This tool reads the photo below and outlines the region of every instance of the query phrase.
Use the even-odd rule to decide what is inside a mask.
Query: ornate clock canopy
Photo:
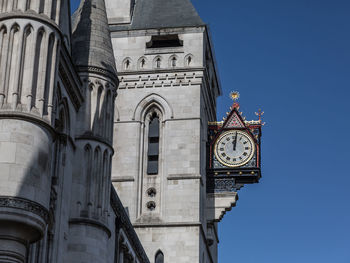
[[[235,101],[223,121],[219,122],[210,122],[208,130],[208,143],[207,182],[207,192],[230,192],[239,190],[245,184],[258,183],[261,177],[261,127],[265,124],[260,120],[263,113],[260,109],[256,114],[260,119],[247,122],[239,110],[240,106],[238,102],[239,96],[239,92],[231,92],[230,96]]]

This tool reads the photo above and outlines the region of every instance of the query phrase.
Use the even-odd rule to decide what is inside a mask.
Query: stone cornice
[[[53,28],[58,32],[62,38],[63,40],[63,36],[61,30],[56,23],[45,15],[41,14],[39,14],[31,10],[27,10],[26,12],[21,12],[23,11],[16,10],[16,11],[1,13],[0,16],[0,21],[6,20],[9,19],[13,19],[17,18],[24,19],[29,19],[38,21],[52,27]]]
[[[146,71],[145,72],[141,71],[134,72],[131,74],[120,73],[120,84],[119,89],[147,88],[168,87],[190,86],[193,85],[202,85],[205,71],[201,70],[193,70],[174,70],[170,72],[168,71],[152,71],[154,72]]]
[[[119,76],[136,75],[151,74],[164,73],[168,74],[182,72],[188,73],[186,72],[194,73],[192,72],[202,71],[202,72],[206,70],[206,68],[202,67],[180,67],[178,68],[174,68],[168,69],[170,68],[159,69],[155,69],[131,71],[119,71],[118,74]]]
[[[46,223],[48,223],[49,213],[47,209],[43,206],[40,204],[30,200],[18,197],[2,196],[0,196],[0,207],[11,208],[23,210],[37,215],[43,219]]]
[[[77,66],[77,71],[80,72],[84,73],[85,72],[91,73],[104,76],[112,80],[112,81],[115,85],[115,87],[118,87],[119,83],[119,80],[116,74],[110,71],[99,67],[93,66]]]

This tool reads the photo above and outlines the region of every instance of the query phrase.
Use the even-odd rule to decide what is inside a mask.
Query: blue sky
[[[222,0],[218,1],[192,0],[203,20],[210,25],[224,95],[218,99],[218,119],[222,118],[232,103],[228,96],[230,90],[239,90],[241,109],[248,120],[255,118],[254,112],[261,107],[265,112],[264,118],[267,123],[263,130],[262,157],[262,178],[260,184],[246,186],[240,190],[238,205],[226,214],[219,227],[220,236],[219,263],[350,263],[350,174],[349,170],[350,144],[347,137],[350,129],[350,102],[350,0]]]

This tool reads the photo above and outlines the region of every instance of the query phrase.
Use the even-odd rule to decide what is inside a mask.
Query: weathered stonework
[[[78,25],[74,26],[74,33],[72,38],[69,1],[19,0],[0,0],[0,205],[0,262],[51,262],[115,262],[116,257],[123,261],[132,258],[133,262],[149,262],[140,242],[114,190],[111,193],[111,161],[114,150],[112,146],[113,136],[114,103],[118,81],[107,20],[104,0],[84,0],[76,16]],[[115,248],[123,245],[127,254]],[[81,36],[89,36],[88,41],[81,42]],[[82,43],[85,50],[78,50]],[[85,23],[90,20],[91,26]]]
[[[0,0],[0,262],[18,262],[83,263],[87,262],[110,263],[217,262],[218,223],[226,212],[236,204],[237,194],[214,193],[207,188],[206,157],[208,122],[216,121],[216,99],[221,93],[208,27],[200,18],[189,0],[83,0],[70,21],[70,1],[56,0]],[[236,190],[231,182],[212,182],[221,184],[224,189]]]

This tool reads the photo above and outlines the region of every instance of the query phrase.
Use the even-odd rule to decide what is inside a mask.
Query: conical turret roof
[[[204,26],[205,24],[200,17],[192,4],[190,0],[137,0],[135,4],[133,17],[131,23],[127,25],[116,25],[112,27],[112,31],[117,30],[131,30],[154,29],[168,28],[191,27]]]
[[[73,61],[78,68],[82,68],[89,67],[101,69],[113,74],[116,76],[116,67],[108,23],[105,4],[105,0],[82,0],[79,7],[72,17],[73,23],[72,52]]]

